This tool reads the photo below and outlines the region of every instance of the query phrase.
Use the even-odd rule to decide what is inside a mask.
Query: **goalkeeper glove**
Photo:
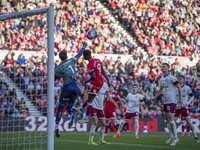
[[[87,42],[83,41],[85,42],[82,42],[82,48],[86,49],[87,45],[88,45]]]

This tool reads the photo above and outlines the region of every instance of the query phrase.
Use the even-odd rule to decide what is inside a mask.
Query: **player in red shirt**
[[[87,57],[87,53],[84,53],[84,58],[89,61],[88,65],[87,66],[89,72],[91,76],[91,78],[87,81],[85,82],[90,82],[91,86],[91,87],[88,92],[89,94],[90,98],[87,99],[90,99],[91,98],[91,100],[94,98],[99,91],[103,85],[104,81],[103,76],[106,78],[108,83],[109,83],[109,80],[106,74],[105,73],[104,68],[103,70],[102,62],[98,59],[90,57]],[[86,52],[91,53],[90,51],[86,51]]]
[[[108,100],[107,99],[105,105],[104,110],[106,121],[105,136],[107,136],[108,130],[109,128],[111,123],[114,123],[115,125],[116,121],[116,109],[117,109],[115,105],[113,104],[114,103]],[[112,98],[115,102],[116,103],[121,107],[118,108],[122,108],[121,105],[122,107],[122,102],[117,92],[114,91],[114,85],[111,84],[110,89],[111,96]]]
[[[109,78],[108,77],[106,73],[103,68],[101,60],[92,57],[91,52],[90,50],[86,50],[83,55],[85,60],[88,60],[87,68],[90,75],[90,78],[87,78],[85,82],[88,86],[88,102],[91,103],[95,97],[96,95],[102,87],[104,83],[104,76],[107,81],[108,86],[110,86]],[[86,117],[79,121],[79,123],[84,123],[88,122],[88,117]],[[87,112],[89,110],[86,110],[86,111]],[[89,107],[86,108],[88,109]]]
[[[92,125],[91,124],[89,136],[88,145],[99,145],[93,141],[95,135],[95,131],[97,126],[100,126],[100,139],[99,144],[111,144],[104,140],[104,136],[105,126],[106,126],[104,113],[103,109],[104,107],[104,103],[105,95],[117,108],[118,106],[117,105],[111,97],[109,89],[110,83],[107,75],[103,68],[102,63],[99,59],[95,58],[92,57],[91,52],[90,50],[86,50],[83,55],[85,60],[88,60],[88,64],[87,67],[90,74],[90,77],[87,81],[86,79],[86,83],[89,83],[90,81],[90,85],[88,87],[88,102],[92,102],[92,108],[90,113]],[[104,76],[107,81],[107,84],[104,80]]]

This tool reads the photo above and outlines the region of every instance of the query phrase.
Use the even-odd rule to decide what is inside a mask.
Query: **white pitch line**
[[[137,144],[123,143],[117,143],[111,142],[111,144],[118,145],[134,146],[142,147],[146,147],[150,148],[148,147],[157,148],[163,149],[167,149],[171,148],[169,149],[180,150],[195,150],[197,149],[183,148],[174,147],[170,146],[172,147],[167,146],[169,147],[164,146],[160,146],[150,145]],[[56,141],[65,142],[75,142],[86,143],[89,141],[77,140],[58,140]]]

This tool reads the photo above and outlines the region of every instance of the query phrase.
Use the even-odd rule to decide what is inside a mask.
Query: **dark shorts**
[[[76,81],[74,81],[70,83],[63,86],[62,88],[60,97],[59,102],[64,105],[66,105],[67,102],[72,103],[73,103],[76,98],[78,97],[79,93],[79,89],[76,83]]]
[[[187,118],[189,115],[189,110],[185,108],[179,108],[181,109],[176,109],[175,113],[175,117],[180,117]]]
[[[176,108],[176,104],[172,103],[168,104],[164,104],[163,109],[164,112],[169,113],[175,113]]]
[[[103,110],[100,110],[92,107],[90,116],[91,118],[94,117],[98,117],[96,118],[100,119],[104,118],[104,114]]]
[[[139,113],[138,112],[130,113],[126,112],[125,115],[125,119],[130,120],[128,119],[135,118],[139,118]]]

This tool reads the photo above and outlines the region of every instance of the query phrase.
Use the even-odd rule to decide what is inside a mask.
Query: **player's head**
[[[113,92],[114,90],[114,85],[112,83],[110,86],[110,92]]]
[[[83,54],[84,59],[86,60],[90,60],[92,56],[91,55],[91,51],[89,50],[85,50]]]
[[[162,63],[162,67],[166,67],[169,68],[171,66],[167,63]]]
[[[59,59],[60,57],[61,61],[65,61],[67,58],[67,51],[66,50],[62,50],[59,54]]]
[[[131,90],[133,94],[136,94],[138,91],[138,84],[132,84],[131,86]]]
[[[181,84],[184,83],[185,83],[185,76],[183,75],[179,75],[178,77],[179,81]]]
[[[163,73],[166,73],[167,71],[167,74],[170,67],[168,63],[162,63],[161,68]]]

